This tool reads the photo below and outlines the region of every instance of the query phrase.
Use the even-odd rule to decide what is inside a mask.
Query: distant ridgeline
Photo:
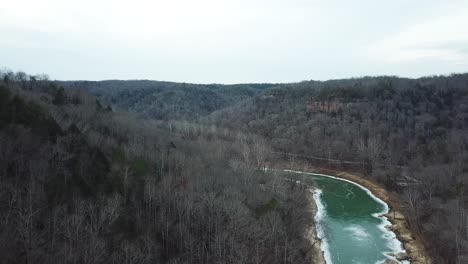
[[[118,109],[135,112],[144,118],[148,118],[164,120],[171,120],[186,119],[191,120],[208,115],[217,110],[225,108],[246,99],[251,98],[276,85],[274,84],[244,84],[230,85],[210,84],[206,85],[202,84],[196,84],[165,82],[142,80],[132,80],[126,81],[111,80],[98,82],[84,81],[75,81],[59,82],[65,87],[86,89],[95,95],[103,102],[110,104]]]

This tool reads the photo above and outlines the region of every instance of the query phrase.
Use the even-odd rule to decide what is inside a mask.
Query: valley
[[[11,72],[3,72],[1,84],[2,181],[3,221],[1,253],[8,259],[34,259],[42,263],[64,258],[71,262],[98,262],[108,258],[120,262],[126,259],[130,261],[261,263],[308,263],[318,261],[314,238],[308,237],[308,230],[317,228],[311,209],[310,189],[315,183],[327,198],[329,186],[318,178],[306,185],[284,180],[284,176],[263,171],[265,167],[289,168],[331,175],[361,175],[345,177],[365,186],[405,218],[387,215],[397,233],[413,263],[454,263],[464,258],[467,241],[465,195],[468,143],[465,131],[468,120],[468,75],[457,75],[408,79],[392,77],[371,77],[321,82],[314,81],[286,84],[207,85],[145,81],[53,81]],[[398,251],[382,242],[376,242],[375,261],[382,260],[382,252]],[[379,205],[356,202],[364,208],[375,208],[368,216],[383,211]],[[376,237],[385,230],[374,226],[371,233]],[[343,228],[355,234],[357,229]],[[330,239],[330,248],[337,247]],[[41,241],[56,241],[44,245]],[[373,184],[386,192],[374,189]],[[12,217],[22,221],[11,222]]]

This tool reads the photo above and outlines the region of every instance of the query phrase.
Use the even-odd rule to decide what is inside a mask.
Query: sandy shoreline
[[[389,207],[389,212],[385,215],[391,224],[390,226],[386,226],[386,228],[394,232],[398,240],[402,243],[403,247],[406,251],[406,255],[397,256],[399,258],[408,260],[412,263],[417,264],[431,264],[432,262],[428,256],[420,238],[414,236],[406,224],[406,220],[402,212],[394,209],[400,207],[400,202],[381,186],[375,183],[370,180],[351,173],[346,172],[307,166],[299,170],[311,173],[327,174],[326,175],[334,176],[352,181],[368,189],[377,197],[385,202]],[[315,212],[317,208],[312,197],[312,202],[309,204],[313,204]],[[325,262],[316,262],[320,264]]]

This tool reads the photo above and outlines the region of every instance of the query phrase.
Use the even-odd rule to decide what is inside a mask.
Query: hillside
[[[94,82],[88,81],[76,81],[60,82],[61,85],[68,88],[81,88],[90,92],[103,102],[110,105],[114,108],[135,112],[141,117],[161,120],[182,119],[193,120],[200,117],[205,116],[215,111],[228,107],[248,98],[254,97],[275,86],[275,84],[251,84],[225,85],[213,84],[209,85],[165,82],[143,80],[125,81],[111,80]]]
[[[283,180],[279,175],[262,173],[267,146],[263,140],[251,134],[225,130],[188,122],[166,122],[137,119],[134,114],[113,111],[83,89],[63,88],[60,84],[21,74],[2,73],[0,84],[0,213],[0,253],[3,263],[306,263],[312,260],[311,242],[304,232],[310,229],[310,213],[305,188]]]

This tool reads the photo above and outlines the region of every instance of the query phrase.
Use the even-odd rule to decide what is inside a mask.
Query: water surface
[[[318,204],[319,209],[316,218],[319,236],[323,238],[322,248],[325,252],[327,263],[339,264],[364,263],[362,264],[375,263],[383,263],[387,258],[394,259],[386,254],[391,252],[395,253],[402,252],[401,243],[395,238],[395,234],[386,230],[384,226],[390,224],[381,214],[388,212],[388,206],[382,201],[371,194],[367,189],[354,183],[337,179],[332,177],[315,174],[310,174],[319,190],[314,196]]]

